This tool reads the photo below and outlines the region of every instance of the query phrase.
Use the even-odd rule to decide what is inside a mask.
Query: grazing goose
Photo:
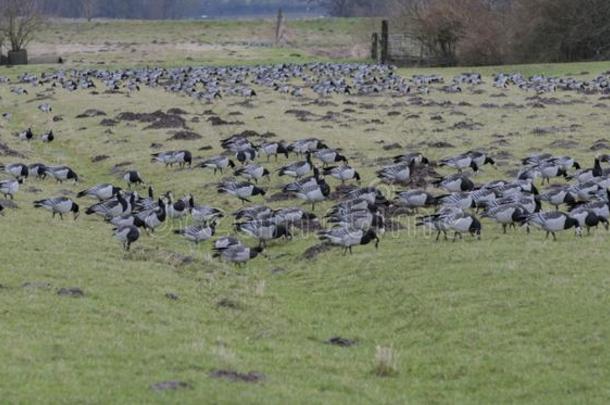
[[[380,190],[374,187],[363,187],[365,188],[360,188],[350,191],[347,196],[348,199],[362,199],[367,200],[371,204],[378,205],[389,205],[389,202]]]
[[[577,220],[581,228],[587,228],[587,234],[590,234],[590,229],[593,227],[597,228],[600,223],[603,223],[606,230],[610,229],[609,228],[609,223],[608,219],[601,216],[596,213],[593,209],[583,207],[579,207],[569,212],[569,216]]]
[[[237,161],[238,161],[242,164],[256,160],[258,153],[256,149],[254,148],[246,148],[248,149],[241,150],[237,152],[236,152],[235,156]]]
[[[224,169],[228,167],[235,168],[235,163],[230,159],[226,156],[217,156],[206,160],[200,163],[197,167],[208,168],[212,168],[215,175],[219,170],[222,175]]]
[[[213,236],[215,232],[215,224],[213,223],[208,226],[202,225],[195,225],[187,227],[183,229],[178,230],[174,230],[174,233],[182,236],[189,241],[199,244],[200,242],[209,240]]]
[[[555,211],[551,212],[541,212],[529,215],[526,222],[540,228],[546,232],[546,238],[548,239],[549,234],[552,234],[554,240],[556,240],[556,232],[566,230],[572,228],[576,228],[576,234],[580,236],[581,234],[581,228],[578,221],[567,214],[559,211]]]
[[[88,189],[82,191],[77,194],[77,198],[81,198],[86,196],[95,198],[101,201],[109,200],[117,195],[121,190],[119,187],[116,187],[111,184],[104,183],[96,185]]]
[[[41,163],[35,163],[28,166],[29,175],[32,177],[40,179],[44,179],[47,177],[47,173],[48,169],[47,166]]]
[[[438,201],[435,197],[428,193],[422,190],[412,190],[398,193],[395,200],[396,204],[407,208],[413,210],[414,210],[416,214],[418,209],[432,206],[436,205]]]
[[[235,170],[234,175],[238,177],[240,176],[245,178],[249,180],[253,180],[256,182],[263,177],[267,177],[269,180],[270,173],[267,169],[260,165],[256,164],[249,164]]]
[[[51,212],[53,219],[57,213],[63,221],[63,214],[67,213],[72,212],[74,216],[74,220],[78,219],[79,213],[79,206],[74,202],[70,199],[66,197],[59,197],[55,198],[34,201],[34,208],[43,208]]]
[[[259,146],[260,150],[267,156],[267,161],[269,161],[271,156],[274,156],[277,162],[278,154],[284,154],[287,159],[289,156],[289,152],[286,146],[281,142],[275,142],[273,143],[265,143]]]
[[[214,242],[214,250],[217,252],[227,249],[233,246],[243,246],[243,244],[237,238],[230,236],[225,236],[218,239]]]
[[[466,176],[460,173],[452,175],[432,181],[432,184],[436,186],[444,189],[450,192],[470,191],[474,190],[475,186],[473,182]]]
[[[191,215],[193,219],[196,223],[205,224],[211,223],[216,221],[224,216],[224,214],[221,210],[205,205],[196,205],[194,199],[194,198],[191,194],[189,197],[189,204]]]
[[[338,226],[355,230],[365,230],[371,228],[384,231],[385,227],[385,218],[377,211],[372,211],[368,209],[366,210],[357,210],[342,214],[337,214],[327,215],[328,222]]]
[[[62,183],[67,180],[73,180],[75,183],[78,182],[78,175],[70,167],[66,166],[51,166],[53,167],[48,167],[46,171],[51,177],[55,178],[57,183]]]
[[[311,153],[307,152],[306,155],[306,161],[301,161],[286,165],[279,169],[279,176],[283,176],[285,175],[296,178],[300,178],[308,174],[312,170],[313,166],[311,159]]]
[[[459,173],[462,173],[463,169],[472,168],[474,172],[478,172],[478,165],[474,162],[472,156],[468,153],[464,153],[466,154],[462,154],[452,157],[443,159],[439,162],[439,166],[443,167],[444,166],[450,167],[458,170]]]
[[[123,248],[129,252],[131,244],[135,242],[139,239],[140,233],[139,229],[133,225],[124,225],[126,226],[121,226],[113,229],[115,238],[122,242]]]
[[[249,222],[235,224],[236,230],[243,232],[252,237],[258,239],[259,243],[259,246],[265,247],[268,241],[278,239],[282,237],[286,239],[292,239],[292,236],[285,224],[279,224],[269,221],[251,221]]]
[[[478,151],[469,151],[467,153],[475,164],[477,168],[476,172],[486,164],[495,165],[495,161],[484,152]],[[471,166],[473,169],[474,171],[474,167]]]
[[[27,130],[23,131],[18,134],[18,138],[23,141],[29,141],[33,139],[34,135],[30,127]]]
[[[298,182],[290,184],[284,187],[283,191],[293,193],[300,199],[312,204],[312,211],[315,211],[315,203],[324,201],[330,194],[330,186],[322,179],[318,179],[314,184],[308,183],[304,185],[298,183]]]
[[[413,162],[416,164],[422,164],[427,165],[430,163],[429,159],[425,157],[422,153],[416,152],[412,152],[410,153],[406,153],[402,155],[397,156],[393,157],[394,163],[405,163],[410,164]]]
[[[449,229],[454,231],[454,236],[453,241],[455,242],[457,237],[463,238],[463,233],[470,233],[474,237],[480,240],[482,227],[480,222],[477,218],[472,215],[468,213],[462,212],[452,217],[448,224]]]
[[[567,172],[561,164],[555,163],[542,163],[536,167],[542,178],[542,183],[546,180],[549,185],[550,183],[550,178],[558,177],[563,176],[561,177],[567,178],[568,176]]]
[[[549,203],[554,206],[556,210],[559,210],[559,206],[563,204],[568,204],[568,205],[576,203],[576,198],[574,194],[567,188],[560,187],[550,190],[550,191],[540,195],[541,201],[545,201]]]
[[[610,190],[606,189],[605,194],[606,192],[605,200],[600,198],[600,201],[597,201],[585,203],[577,203],[571,204],[570,214],[572,210],[581,209],[583,208],[592,210],[599,216],[606,219],[610,219]]]
[[[4,180],[0,181],[0,191],[4,196],[6,198],[14,199],[14,195],[19,191],[19,186],[23,183],[23,179],[19,178],[20,179],[16,179]]]
[[[218,193],[227,193],[236,197],[240,199],[243,203],[247,202],[251,202],[248,198],[258,195],[264,196],[266,194],[265,190],[247,182],[241,182],[239,183],[231,181],[221,183],[217,189]]]
[[[273,210],[269,207],[262,205],[256,205],[252,206],[244,207],[234,212],[233,214],[236,220],[260,220],[268,218],[273,215]]]
[[[93,205],[85,211],[86,216],[94,214],[99,215],[105,218],[112,218],[128,214],[130,214],[132,209],[132,202],[136,200],[134,194],[130,198],[131,201],[126,200],[121,192],[119,192],[114,199],[107,200]]]
[[[236,245],[232,245],[228,247],[218,250],[218,248],[212,256],[216,258],[221,258],[226,261],[231,262],[239,266],[240,266],[252,259],[256,258],[260,254],[263,252],[263,247],[259,246],[258,247],[250,248],[241,244]]]
[[[416,226],[426,228],[437,233],[435,241],[438,242],[442,232],[446,241],[447,239],[447,233],[450,229],[450,224],[456,216],[463,213],[461,210],[454,207],[442,207],[440,210],[433,214],[420,217],[417,218]]]
[[[14,163],[12,164],[4,165],[0,164],[0,170],[3,170],[10,175],[17,179],[22,178],[27,178],[29,174],[29,170],[27,165],[20,163]]]
[[[348,162],[346,157],[340,154],[336,150],[330,149],[322,149],[315,152],[314,156],[322,162],[325,168],[328,164],[338,163],[339,162],[343,162],[347,163]]]
[[[129,170],[124,174],[122,178],[127,182],[128,186],[128,188],[131,188],[133,184],[134,185],[139,185],[144,183],[144,181],[141,177],[140,173],[138,171],[134,170]]]
[[[494,207],[491,207],[484,212],[481,216],[485,218],[489,218],[501,224],[503,229],[503,233],[507,234],[507,226],[515,224],[523,225],[526,221],[529,213],[520,204],[515,203],[511,204],[506,204]]]
[[[50,104],[48,103],[43,103],[38,106],[38,108],[39,110],[45,113],[49,113],[52,112],[52,108]]]
[[[400,163],[389,166],[384,167],[376,172],[377,176],[384,181],[391,183],[404,183],[408,181],[413,170],[414,161],[410,163]]]
[[[444,207],[455,207],[461,209],[475,208],[475,203],[471,192],[458,192],[449,195],[441,196],[436,197],[437,203]]]
[[[354,179],[358,182],[360,182],[361,178],[359,173],[355,169],[348,165],[341,165],[343,166],[324,168],[322,173],[326,176],[331,176],[341,181],[343,185],[346,181]]]
[[[48,143],[52,142],[55,138],[55,136],[52,130],[48,130],[50,131],[44,133],[41,137],[42,142],[44,143]]]
[[[175,164],[178,163],[180,167],[184,167],[186,165],[191,166],[192,162],[192,155],[190,151],[184,150],[174,151],[161,152],[152,154],[152,161],[162,163],[167,167],[171,167]]]
[[[270,220],[276,224],[292,225],[301,223],[303,221],[316,221],[317,217],[313,213],[307,212],[300,208],[296,207],[287,207],[289,208],[284,208],[273,211],[272,216]]]
[[[352,247],[358,245],[366,245],[375,239],[375,248],[377,249],[379,245],[379,238],[373,229],[363,230],[354,230],[347,228],[343,228],[335,228],[328,230],[320,231],[318,234],[320,240],[329,242],[333,245],[344,247],[344,256],[348,250],[351,255],[352,253]]]
[[[135,226],[142,229],[145,225],[142,219],[136,215],[131,214],[123,215],[111,218],[109,217],[106,218],[107,221],[116,227],[121,227],[131,225]]]

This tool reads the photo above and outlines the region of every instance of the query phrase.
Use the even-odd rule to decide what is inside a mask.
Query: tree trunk
[[[8,64],[11,65],[27,65],[28,63],[28,57],[27,52],[24,48],[20,50],[16,51],[9,51],[8,54]]]

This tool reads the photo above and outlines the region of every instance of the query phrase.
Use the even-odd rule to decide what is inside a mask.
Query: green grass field
[[[520,157],[539,149],[574,156],[588,167],[593,161],[592,143],[609,135],[610,119],[598,96],[558,93],[551,96],[575,103],[535,109],[511,107],[508,103],[526,105],[533,94],[514,89],[503,91],[490,87],[488,77],[482,95],[467,89],[460,95],[433,92],[424,99],[453,102],[451,106],[417,106],[404,99],[384,97],[350,97],[357,105],[344,105],[346,97],[332,96],[330,105],[305,105],[306,101],[261,89],[251,108],[240,106],[241,98],[227,97],[209,106],[158,90],[145,89],[132,95],[33,89],[26,97],[11,94],[7,85],[0,86],[1,110],[14,113],[12,120],[0,122],[0,141],[26,156],[22,159],[0,155],[0,163],[20,161],[71,165],[82,177],[80,185],[28,180],[15,199],[18,209],[8,209],[0,221],[0,363],[0,403],[411,403],[606,403],[610,400],[609,295],[609,234],[601,228],[580,240],[571,232],[560,233],[558,242],[546,241],[543,233],[518,231],[503,235],[500,226],[484,220],[482,241],[438,243],[415,227],[411,216],[400,219],[406,229],[385,234],[377,251],[372,246],[356,247],[351,257],[334,250],[307,261],[302,252],[317,243],[313,234],[273,243],[266,254],[240,269],[211,259],[210,242],[195,248],[171,233],[180,223],[169,224],[153,237],[144,237],[126,254],[101,220],[82,215],[77,221],[52,219],[49,213],[31,208],[32,201],[65,193],[69,195],[98,182],[124,183],[111,171],[116,164],[138,169],[158,192],[172,190],[177,197],[192,191],[198,203],[209,203],[230,212],[241,204],[214,191],[219,177],[201,169],[169,169],[150,163],[151,143],[163,144],[161,150],[189,149],[199,158],[220,153],[219,140],[244,130],[269,131],[288,141],[312,135],[342,149],[363,175],[363,184],[375,184],[376,159],[398,154],[401,150],[385,151],[381,146],[397,142],[405,150],[418,150],[434,159],[480,147],[499,157],[497,167],[487,167],[477,181],[511,177]],[[192,40],[179,23],[167,23],[174,33],[166,38],[152,26],[141,27],[121,22],[80,35],[78,23],[49,28],[48,41],[133,42]],[[204,137],[195,141],[169,141],[171,130],[144,130],[145,125],[122,122],[111,128],[100,126],[101,118],[113,118],[121,112],[152,112],[176,107],[185,109],[188,128]],[[486,76],[498,70],[591,76],[610,69],[608,63],[479,68]],[[58,134],[55,143],[21,142],[11,134],[31,125],[37,134],[50,127]],[[254,371],[265,376],[259,383],[227,381],[209,376],[215,370]],[[377,347],[392,348],[395,372],[385,378],[375,374]],[[276,62],[296,51],[291,48],[260,50],[244,50],[255,59]],[[190,63],[244,63],[242,58],[201,52]],[[335,118],[303,122],[283,112],[303,108],[322,118],[331,110]],[[203,111],[212,110],[225,120],[241,120],[244,125],[210,126]],[[189,389],[156,391],[150,385],[169,380],[188,382]],[[435,71],[448,78],[466,69],[402,69],[401,75]],[[138,65],[143,61],[121,50],[109,64]],[[203,38],[215,45],[224,23],[210,23]],[[305,33],[333,28],[332,22],[297,23]],[[334,335],[356,340],[355,346],[345,348],[323,343]],[[77,287],[85,292],[84,298],[58,296],[58,288]],[[1,69],[0,75],[45,70],[53,66]],[[74,118],[91,107],[105,112],[108,117]],[[478,130],[454,129],[456,123],[469,120],[482,124]],[[80,66],[107,58],[102,54],[82,54]],[[42,100],[55,108],[50,116],[35,109]],[[230,233],[231,219],[223,221],[217,235]],[[283,182],[274,175],[269,186],[274,194]],[[430,142],[447,141],[454,147],[432,148]],[[532,133],[537,127],[553,128],[543,136]],[[341,32],[352,30],[352,22],[341,22]],[[108,155],[107,159],[93,164],[93,156]],[[301,204],[295,199],[272,206]],[[307,37],[295,49],[309,48]],[[319,216],[333,202],[317,207]],[[162,55],[159,63],[175,64]],[[482,103],[495,103],[497,107],[481,108]],[[178,300],[167,299],[166,293],[177,294]]]

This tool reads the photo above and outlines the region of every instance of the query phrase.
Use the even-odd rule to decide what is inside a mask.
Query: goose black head
[[[495,160],[489,157],[486,157],[485,162],[484,160],[484,164],[488,164],[495,165]]]
[[[78,218],[79,214],[79,205],[75,203],[72,203],[71,212],[73,213],[74,219],[75,221]]]
[[[354,173],[354,177],[357,182],[360,182],[361,181],[361,177],[359,173],[355,171]]]
[[[317,180],[321,179],[320,178],[320,172],[318,168],[314,166],[313,169],[314,178]]]
[[[375,247],[377,250],[380,241],[377,235],[373,229],[368,229],[364,234],[361,239],[361,245],[365,245],[370,243],[371,241],[375,240]]]
[[[470,165],[470,166],[473,170],[474,172],[478,172],[479,168],[477,164],[476,164],[473,160]]]
[[[430,163],[429,159],[427,157],[423,156],[421,158],[421,163],[425,165],[429,165]]]
[[[530,189],[532,194],[537,196],[538,194],[539,196],[539,192],[538,190],[533,183],[533,181],[530,186]]]
[[[603,171],[601,167],[600,160],[601,159],[595,158],[595,161],[593,171],[593,176],[595,177],[599,177],[603,175]]]
[[[577,234],[581,233],[580,223],[574,218],[570,216],[566,216],[566,218],[564,224],[564,229],[576,228],[575,229]]]
[[[229,167],[234,168],[237,166],[235,164],[230,158],[228,162]]]
[[[277,238],[283,237],[290,240],[292,239],[292,236],[288,229],[285,225],[281,224],[277,226],[274,233],[274,237]]]
[[[192,163],[192,154],[188,151],[184,151],[184,162],[190,166]]]
[[[262,176],[265,177],[269,177],[270,175],[270,173],[268,169],[265,168],[264,167],[263,172]]]
[[[559,168],[557,174],[557,176],[561,176],[567,179],[568,175],[567,171],[563,168]]]
[[[264,247],[260,246],[256,246],[258,247],[250,248],[250,257],[251,259],[256,257],[264,251]]]
[[[343,162],[348,163],[348,159],[343,155],[337,154],[335,157],[335,162]]]
[[[575,170],[580,170],[581,169],[581,165],[576,161],[574,161],[572,165],[572,168],[577,169]]]
[[[473,217],[471,217],[472,221],[469,228],[469,232],[473,235],[475,235],[480,239],[482,227],[481,223],[477,218]]]
[[[267,192],[263,189],[255,186],[254,188],[253,186],[252,194],[253,196],[258,195],[262,195],[263,197],[266,193]]]

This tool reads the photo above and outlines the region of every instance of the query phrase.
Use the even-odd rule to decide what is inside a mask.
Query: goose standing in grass
[[[331,176],[341,181],[342,185],[347,181],[354,179],[358,182],[362,181],[360,175],[355,169],[348,165],[341,165],[343,166],[323,168],[323,174],[326,176]]]
[[[236,152],[235,156],[237,161],[238,161],[242,164],[245,164],[249,162],[254,161],[258,157],[258,153],[256,149],[257,148],[251,147],[253,148],[249,148]]]
[[[95,198],[101,201],[109,200],[117,195],[121,190],[121,188],[113,186],[112,184],[105,183],[103,184],[99,184],[82,191],[77,194],[77,198],[82,198],[87,196]]]
[[[143,220],[145,227],[146,231],[154,232],[157,227],[161,226],[165,222],[167,215],[166,205],[163,200],[159,199],[158,203],[158,207],[150,212]]]
[[[381,179],[387,182],[392,183],[403,183],[408,182],[413,171],[414,163],[413,161],[410,163],[400,163],[389,166],[384,167],[380,170],[377,171],[377,176]]]
[[[348,159],[343,155],[342,155],[333,149],[322,149],[315,152],[313,155],[323,163],[323,167],[327,167],[329,164],[333,164],[341,162],[345,162],[347,165]]]
[[[286,165],[279,169],[279,176],[288,176],[296,178],[300,178],[306,176],[313,169],[313,165],[311,159],[311,153],[307,152],[305,161],[296,162]]]
[[[41,112],[45,113],[49,114],[48,113],[52,112],[52,108],[50,104],[48,103],[43,103],[39,105],[38,108]]]
[[[454,230],[454,236],[453,241],[455,242],[457,237],[463,240],[463,233],[470,233],[474,237],[480,240],[481,238],[481,234],[482,226],[480,222],[474,215],[464,212],[452,216],[451,220],[448,225],[450,230]]]
[[[91,206],[85,212],[86,215],[96,214],[106,218],[112,218],[128,214],[130,214],[132,210],[132,201],[126,200],[121,192],[118,192],[115,198],[98,203]],[[131,200],[135,200],[134,194],[129,199]]]
[[[398,205],[413,210],[416,214],[419,208],[424,208],[433,206],[437,204],[438,200],[434,196],[427,192],[423,190],[412,190],[398,193],[394,202]]]
[[[221,258],[225,261],[233,263],[240,266],[249,261],[255,258],[263,252],[264,248],[260,246],[252,248],[246,246],[241,244],[236,245],[232,245],[226,248],[222,249],[217,249],[213,255],[213,257],[217,258]]]
[[[55,138],[55,136],[52,130],[50,130],[46,132],[41,136],[41,139],[43,143],[48,143],[52,142]]]
[[[215,223],[211,223],[209,226],[203,225],[195,225],[184,228],[185,229],[174,230],[174,233],[182,236],[189,241],[199,244],[201,242],[209,240],[213,236],[215,232]]]
[[[4,170],[8,174],[17,179],[22,178],[27,178],[29,174],[28,166],[22,163],[15,163],[11,164],[4,165],[0,164],[0,170]]]
[[[549,163],[545,162],[537,166],[536,167],[542,178],[542,183],[546,180],[549,185],[550,183],[550,178],[561,177],[567,178],[568,174],[561,164],[555,163]]]
[[[235,168],[235,163],[230,159],[226,156],[216,156],[203,161],[196,167],[208,168],[212,168],[215,175],[219,170],[222,175],[224,169],[228,167]]]
[[[272,143],[266,143],[262,144],[259,148],[263,154],[267,155],[267,160],[268,162],[273,155],[276,161],[278,160],[278,154],[284,154],[287,159],[289,156],[289,152],[285,144],[281,142],[274,142]]]
[[[417,165],[427,165],[430,163],[429,159],[419,152],[411,152],[396,156],[393,159],[394,163],[409,163],[407,164],[413,163]]]
[[[324,201],[330,194],[330,187],[323,179],[319,179],[314,183],[300,184],[297,182],[290,184],[284,187],[283,191],[293,193],[300,199],[312,204],[312,211],[315,211],[315,204]]]
[[[475,186],[473,182],[466,176],[463,174],[456,174],[437,179],[431,182],[436,186],[444,189],[450,192],[470,191],[474,190]]]
[[[488,156],[485,152],[477,151],[471,151],[467,152],[467,153],[470,158],[471,158],[473,163],[475,163],[477,169],[476,171],[480,170],[483,166],[488,164],[493,165],[495,165],[495,160]],[[471,166],[471,167],[474,171],[474,167]]]
[[[243,232],[259,241],[259,246],[265,247],[268,241],[278,239],[283,237],[286,239],[292,239],[292,236],[285,225],[281,224],[277,224],[271,221],[252,221],[244,223],[239,223],[235,225],[236,230]]]
[[[79,206],[74,202],[70,199],[66,197],[59,197],[55,198],[34,201],[34,208],[43,208],[51,212],[53,219],[57,213],[63,221],[63,215],[72,212],[74,216],[74,220],[78,219],[79,213]]]
[[[78,181],[79,177],[74,170],[67,166],[53,166],[47,168],[47,172],[51,177],[55,178],[57,183],[63,183],[63,181],[72,180],[76,183]]]
[[[221,210],[205,205],[196,205],[193,196],[189,194],[189,204],[191,215],[193,219],[196,223],[205,224],[203,225],[216,221],[224,216],[224,214]]]
[[[248,180],[253,180],[256,182],[263,177],[267,177],[267,179],[270,179],[270,173],[267,169],[260,165],[256,164],[249,164],[238,168],[234,171],[234,175],[238,177],[240,176],[245,178]]]
[[[166,195],[167,201],[166,205],[167,215],[170,219],[175,219],[184,217],[188,213],[190,209],[189,198],[184,198],[174,202],[172,193],[168,192]]]
[[[162,163],[167,167],[173,167],[174,164],[178,164],[181,169],[187,166],[191,167],[192,163],[192,155],[190,151],[186,150],[179,150],[177,151],[171,151],[156,153],[152,154],[152,161]]]
[[[214,251],[219,252],[234,246],[243,246],[243,244],[236,238],[232,236],[224,236],[214,241]]]
[[[107,222],[108,222],[117,227],[121,227],[131,225],[141,228],[145,227],[144,221],[136,215],[131,214],[123,215],[111,218],[109,217],[105,218]]]
[[[124,225],[126,226],[121,226],[113,229],[115,238],[122,242],[124,250],[129,251],[132,244],[138,240],[140,236],[140,231],[136,226],[132,225]]]
[[[47,166],[41,163],[35,163],[28,166],[29,175],[34,178],[41,179],[46,179],[48,170]]]
[[[375,248],[377,249],[379,245],[379,238],[373,229],[363,230],[353,230],[348,228],[341,227],[328,230],[319,231],[318,236],[320,240],[329,242],[333,245],[345,248],[343,252],[344,256],[349,250],[350,256],[352,253],[352,247],[358,245],[366,245],[375,240]]]
[[[435,241],[438,242],[442,232],[446,241],[447,239],[447,233],[450,229],[450,225],[454,218],[462,212],[461,209],[453,207],[443,207],[434,214],[422,216],[417,218],[416,226],[426,228],[437,233]]]
[[[578,221],[567,214],[559,211],[554,211],[552,212],[541,212],[529,215],[527,219],[527,223],[533,225],[546,231],[546,238],[548,239],[549,234],[552,234],[554,240],[556,240],[556,232],[575,228],[576,234],[580,236],[582,231]]]
[[[574,175],[568,178],[574,178],[580,183],[585,183],[599,177],[603,176],[603,170],[600,161],[599,157],[594,159],[594,164],[593,168],[584,169],[578,172]]]
[[[606,230],[610,229],[609,228],[609,223],[608,219],[603,217],[599,215],[593,209],[582,207],[569,211],[569,216],[577,220],[579,224],[580,228],[587,228],[587,234],[590,234],[590,229],[594,227],[597,228],[599,224],[603,224]]]
[[[137,186],[143,184],[144,182],[139,172],[135,170],[131,170],[126,172],[123,176],[123,181],[124,179],[127,183],[129,188],[131,189],[132,185],[136,185]]]
[[[529,214],[525,208],[519,204],[515,203],[510,204],[506,204],[489,208],[480,216],[484,218],[489,218],[502,225],[503,233],[506,234],[508,226],[517,225],[523,225],[527,220]]]
[[[20,184],[23,184],[23,179],[19,178],[20,179],[14,179],[4,180],[0,181],[0,191],[4,196],[6,198],[14,199],[14,195],[19,191]]]
[[[243,203],[247,202],[250,203],[249,198],[259,195],[263,196],[266,194],[265,190],[247,182],[238,182],[228,181],[220,184],[217,190],[220,193],[226,193],[236,197],[240,199]]]
[[[466,154],[462,154],[448,158],[443,159],[439,162],[439,166],[443,167],[444,166],[450,167],[458,170],[458,173],[462,173],[463,170],[467,168],[472,168],[474,172],[477,172],[479,168],[477,164],[473,161],[473,157],[468,153],[464,153]]]
[[[31,128],[29,128],[24,131],[20,132],[17,136],[18,136],[19,140],[25,141],[29,141],[33,139],[34,135]]]

